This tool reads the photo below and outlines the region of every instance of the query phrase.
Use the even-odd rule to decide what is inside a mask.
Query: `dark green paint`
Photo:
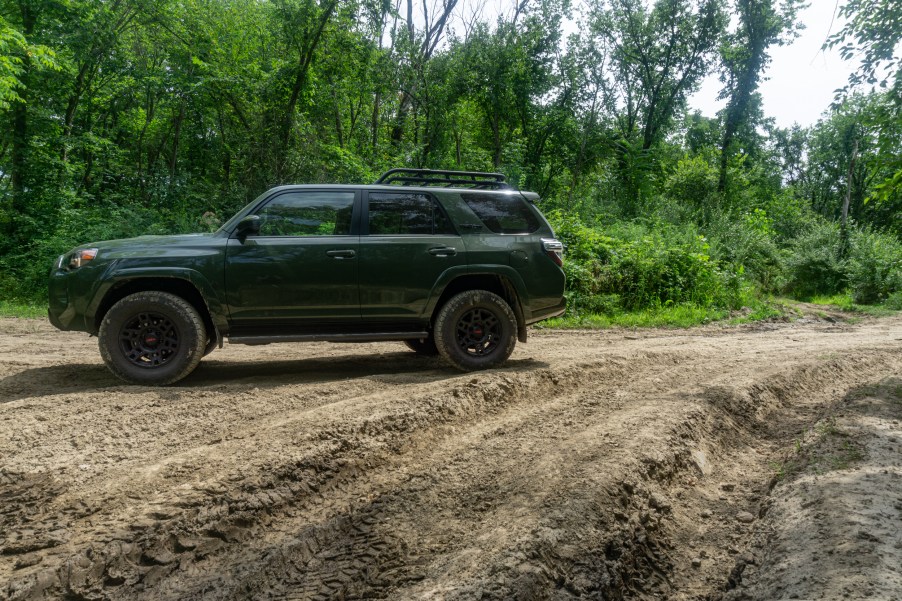
[[[52,323],[61,329],[96,333],[101,315],[121,286],[176,280],[189,284],[199,293],[215,326],[224,337],[237,331],[244,335],[294,331],[315,332],[319,329],[346,332],[411,331],[428,330],[443,293],[452,284],[470,276],[501,277],[526,325],[563,312],[564,274],[544,252],[540,239],[554,236],[543,217],[538,231],[521,235],[493,235],[463,203],[457,191],[386,186],[284,186],[270,191],[245,207],[213,235],[150,236],[93,243],[74,249],[98,248],[97,257],[77,270],[55,265],[49,277],[49,312]],[[362,236],[365,206],[356,194],[350,235],[284,236],[238,235],[236,229],[242,218],[259,213],[269,200],[286,191],[358,191],[366,189],[393,192],[428,192],[438,200],[460,234]]]

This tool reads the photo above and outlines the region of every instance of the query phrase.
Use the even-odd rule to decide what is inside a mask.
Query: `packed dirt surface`
[[[123,385],[102,366],[94,339],[30,320],[0,319],[0,599],[541,599],[900,598],[898,566],[902,565],[899,402],[902,383],[902,316],[843,324],[829,315],[822,319],[689,330],[533,331],[504,368],[476,374],[455,373],[439,360],[416,356],[399,343],[227,346],[206,358],[195,373],[175,387],[155,388]]]

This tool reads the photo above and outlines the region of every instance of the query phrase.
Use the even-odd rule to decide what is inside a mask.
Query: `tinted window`
[[[346,235],[350,234],[352,209],[354,201],[354,192],[292,192],[280,195],[269,202],[258,213],[262,219],[260,229],[260,236],[301,236]]]
[[[436,201],[430,195],[414,193],[369,193],[369,235],[408,235],[455,234],[450,222]]]
[[[540,227],[540,222],[520,196],[500,194],[464,193],[460,195],[466,203],[487,227],[494,233],[509,234],[522,234],[534,232]]]

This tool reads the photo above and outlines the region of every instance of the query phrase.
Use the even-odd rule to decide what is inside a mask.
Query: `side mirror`
[[[235,232],[238,238],[243,241],[247,236],[259,234],[262,218],[258,215],[248,215],[240,220],[237,225]]]

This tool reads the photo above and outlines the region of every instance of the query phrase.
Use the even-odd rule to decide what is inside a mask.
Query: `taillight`
[[[556,239],[550,238],[542,238],[541,241],[543,249],[548,256],[559,266],[563,266],[563,252],[564,248],[562,243]]]

